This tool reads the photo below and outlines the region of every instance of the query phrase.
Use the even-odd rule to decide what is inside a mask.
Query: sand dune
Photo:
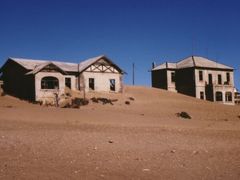
[[[127,86],[122,94],[87,93],[87,98],[96,97],[104,97],[112,99],[119,99],[113,105],[90,102],[88,106],[82,106],[78,109],[66,109],[36,105],[8,96],[0,97],[0,179],[240,179],[240,106],[230,106],[204,101],[178,94],[152,88]],[[184,119],[176,116],[176,113],[183,111],[188,112],[192,119]],[[130,101],[129,105],[124,103]]]

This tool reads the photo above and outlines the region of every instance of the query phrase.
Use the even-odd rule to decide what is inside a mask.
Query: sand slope
[[[0,179],[240,179],[240,106],[229,106],[208,102],[185,96],[157,89],[141,87],[126,87],[123,94],[111,94],[93,93],[87,94],[88,98],[95,97],[105,97],[119,100],[114,105],[90,104],[79,109],[64,109],[34,105],[28,103],[9,96],[0,97]],[[191,115],[193,119],[187,120],[177,117],[175,113],[186,111]],[[126,105],[124,101],[129,101],[131,105]],[[135,99],[130,101],[129,97]]]

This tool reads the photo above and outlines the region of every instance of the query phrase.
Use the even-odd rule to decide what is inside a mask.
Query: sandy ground
[[[32,179],[88,179],[236,179],[240,179],[240,106],[228,106],[204,101],[173,93],[155,89],[140,87],[126,87],[124,94],[88,94],[89,97],[106,97],[119,100],[114,105],[90,104],[79,109],[64,109],[30,104],[9,96],[0,97],[0,179],[21,179],[25,180]],[[187,111],[193,118],[188,120],[177,117],[176,112]],[[131,105],[125,104],[126,99]],[[133,96],[134,100],[128,98]]]

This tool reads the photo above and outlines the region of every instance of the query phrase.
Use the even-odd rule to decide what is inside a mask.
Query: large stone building
[[[158,88],[165,89],[171,91],[176,92],[195,97],[201,99],[212,101],[220,102],[226,104],[234,104],[234,79],[233,68],[202,57],[196,56],[192,56],[175,63],[171,63],[167,62],[153,68],[151,72],[152,74],[152,86]]]
[[[0,70],[4,84],[3,88],[6,93],[16,96],[20,98],[29,100],[34,101],[41,101],[45,99],[53,97],[54,93],[63,94],[65,90],[65,87],[75,90],[86,91],[121,92],[123,87],[122,77],[124,73],[122,69],[105,56],[99,56],[81,62],[80,64],[74,63],[70,63],[55,61],[50,61],[14,58],[8,58],[6,62]]]

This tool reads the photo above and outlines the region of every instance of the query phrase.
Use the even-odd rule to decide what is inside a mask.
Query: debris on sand
[[[142,169],[143,172],[147,172],[151,170],[149,169]]]
[[[90,99],[92,100],[91,101],[95,103],[97,103],[101,102],[103,105],[108,104],[115,105],[112,103],[118,101],[118,99],[113,99],[103,98],[99,97],[99,98],[94,97]]]
[[[126,106],[127,105],[130,105],[130,102],[129,101],[125,101]]]
[[[176,113],[177,117],[180,117],[186,119],[191,119],[191,116],[186,112],[182,112],[180,113]]]
[[[134,101],[135,99],[133,97],[129,97],[129,100]]]

